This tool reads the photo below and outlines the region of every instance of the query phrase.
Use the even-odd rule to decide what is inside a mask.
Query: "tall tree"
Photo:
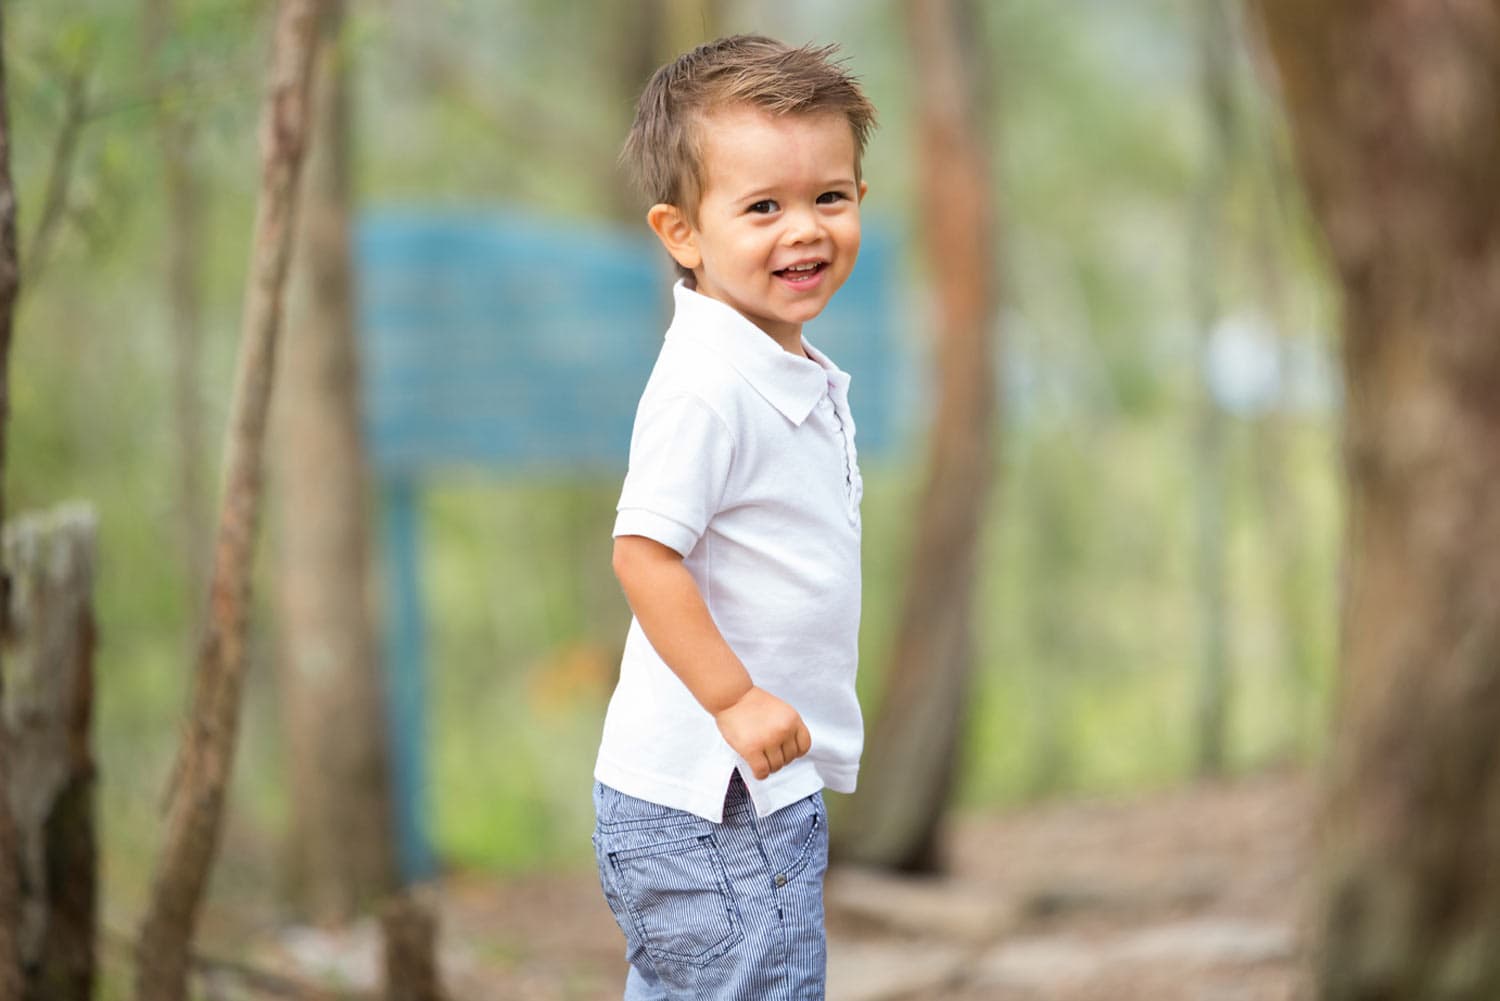
[[[1349,518],[1341,684],[1325,811],[1318,995],[1338,1001],[1500,998],[1500,711],[1500,272],[1500,0],[1413,3],[1402,0],[1256,0],[1279,76],[1300,170],[1344,296],[1345,439]]]
[[[10,407],[9,388],[9,361],[15,311],[20,286],[16,218],[16,200],[10,170],[11,141],[4,50],[3,6],[0,6],[0,529],[6,516],[4,484]],[[20,869],[18,835],[9,804],[9,740],[7,728],[0,722],[0,1001],[21,1001],[23,986],[18,930],[20,923]],[[8,629],[10,577],[6,568],[0,565],[0,634]],[[3,673],[0,673],[0,698],[4,697]]]
[[[1279,400],[1251,423],[1252,480],[1266,541],[1265,552],[1270,564],[1277,638],[1290,705],[1287,718],[1289,750],[1305,753],[1319,745],[1324,727],[1319,675],[1328,658],[1329,629],[1327,596],[1322,590],[1323,566],[1294,468],[1297,421],[1290,380],[1284,379]],[[1245,158],[1253,172],[1253,197],[1248,245],[1254,286],[1276,337],[1278,363],[1282,373],[1291,373],[1297,334],[1290,278],[1298,266],[1288,260],[1294,234],[1305,222],[1294,212],[1292,190],[1298,183],[1285,135],[1268,115],[1258,112],[1243,116]]]
[[[726,0],[638,0],[634,3],[601,6],[597,20],[601,27],[598,37],[607,50],[611,103],[617,102],[613,135],[623,137],[628,130],[641,92],[657,67],[692,48],[721,36],[727,28]],[[624,183],[618,165],[612,158],[600,160],[599,184],[606,193],[612,216],[638,226],[645,210],[631,186]]]
[[[277,396],[278,594],[281,646],[277,667],[291,793],[290,886],[305,917],[323,924],[346,923],[395,886],[396,875],[379,669],[370,605],[368,471],[361,432],[350,241],[350,135],[348,46],[340,42],[343,0],[327,0],[321,12],[309,151],[299,212],[291,297],[294,320],[282,354]]]
[[[665,61],[697,46],[713,40],[722,34],[725,19],[724,0],[654,0],[662,5],[661,14],[664,18],[666,50],[658,61]]]
[[[252,558],[262,491],[262,455],[301,162],[308,129],[308,102],[320,0],[282,0],[278,10],[268,89],[261,122],[261,179],[235,384],[226,437],[222,497],[206,621],[196,667],[195,686],[175,768],[171,801],[137,953],[136,994],[139,1001],[184,1001],[190,941],[217,844],[234,752],[245,666]]]
[[[166,51],[177,25],[173,0],[145,0],[142,20],[146,62],[153,92],[167,213],[165,268],[167,300],[170,311],[173,415],[177,468],[175,524],[186,584],[196,613],[208,573],[209,507],[202,466],[205,454],[203,439],[205,416],[199,390],[203,325],[199,263],[202,251],[199,180],[192,164],[192,125],[182,108],[184,84],[173,75]]]
[[[982,37],[973,0],[909,0],[906,10],[919,90],[920,209],[935,292],[936,410],[912,559],[882,705],[867,742],[860,787],[841,826],[837,848],[844,859],[887,868],[921,870],[937,867],[937,835],[954,783],[973,661],[973,596],[983,514],[993,466],[996,414],[994,335],[998,298],[995,208],[989,164],[990,139],[984,100]]]
[[[1225,415],[1213,395],[1205,374],[1200,376],[1194,435],[1195,498],[1198,530],[1196,552],[1199,593],[1199,680],[1196,713],[1196,769],[1201,775],[1220,773],[1225,764],[1230,699],[1229,628],[1226,598]],[[1226,8],[1230,0],[1202,0],[1197,6],[1199,80],[1208,139],[1192,216],[1190,279],[1201,359],[1205,359],[1220,309],[1216,250],[1222,242],[1224,202],[1232,168],[1235,133],[1233,89],[1232,33]]]

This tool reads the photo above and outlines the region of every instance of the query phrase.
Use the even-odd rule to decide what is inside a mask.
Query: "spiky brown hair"
[[[701,123],[714,109],[749,104],[773,114],[836,113],[846,117],[855,140],[855,179],[861,178],[861,162],[868,137],[875,123],[875,109],[863,93],[855,77],[843,68],[836,45],[793,47],[762,35],[735,35],[701,45],[655,71],[638,101],[636,116],[620,157],[649,204],[664,203],[676,206],[693,222],[704,187]]]

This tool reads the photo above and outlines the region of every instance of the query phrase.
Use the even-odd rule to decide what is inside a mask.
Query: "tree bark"
[[[4,489],[10,408],[9,387],[9,364],[15,309],[20,287],[16,218],[16,201],[10,168],[11,139],[4,51],[3,6],[0,6],[0,530],[4,525],[7,514]],[[23,989],[18,931],[20,922],[20,881],[18,836],[9,806],[11,749],[7,727],[0,723],[0,1001],[20,1001]],[[11,582],[8,568],[0,564],[0,620],[9,610]],[[4,684],[0,679],[0,707],[5,699]],[[8,631],[8,623],[0,621],[0,635]]]
[[[953,787],[972,667],[972,606],[984,508],[993,466],[996,405],[994,350],[998,266],[987,125],[983,107],[978,25],[972,0],[911,0],[906,10],[919,84],[921,211],[936,294],[937,409],[912,561],[881,710],[867,741],[860,787],[841,826],[837,849],[844,860],[901,870],[928,870],[938,867],[937,834]]]
[[[7,616],[5,679],[10,695],[0,717],[7,734],[8,808],[15,825],[21,874],[19,929],[27,1001],[88,1001],[92,994],[97,925],[97,858],[94,818],[95,774],[90,735],[93,695],[94,620],[92,602],[97,520],[86,506],[74,506],[16,520],[5,529],[4,556],[16,579]]]
[[[1464,0],[1442,4],[1371,0],[1307,4],[1293,0],[1258,0],[1291,124],[1300,169],[1344,294],[1345,441],[1349,499],[1348,573],[1342,621],[1342,673],[1325,811],[1317,993],[1328,1000],[1490,999],[1500,992],[1500,773],[1500,489],[1500,128],[1500,1]]]
[[[344,924],[393,889],[397,881],[381,687],[370,603],[368,473],[361,431],[350,240],[350,131],[347,83],[348,48],[338,41],[344,3],[332,0],[322,10],[313,103],[312,145],[305,171],[293,279],[294,323],[282,356],[278,398],[279,617],[282,648],[277,664],[291,796],[290,884],[303,917],[321,924]]]
[[[139,1001],[185,1001],[189,946],[217,843],[234,750],[244,670],[253,550],[261,496],[262,453],[301,160],[307,131],[308,100],[319,0],[283,0],[278,11],[270,83],[261,124],[262,174],[236,378],[225,448],[223,487],[207,618],[198,657],[194,692],[177,759],[164,839],[140,936],[136,988]]]
[[[198,263],[202,247],[199,227],[201,198],[199,183],[191,162],[192,131],[190,122],[177,106],[181,85],[172,79],[163,51],[176,26],[173,0],[146,0],[143,15],[146,61],[151,74],[162,166],[162,181],[166,202],[166,291],[170,311],[172,367],[172,398],[176,441],[177,491],[174,522],[190,609],[197,615],[208,578],[210,524],[207,491],[203,475],[205,415],[199,391],[203,321]]]

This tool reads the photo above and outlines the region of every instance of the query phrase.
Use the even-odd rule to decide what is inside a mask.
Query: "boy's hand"
[[[761,688],[752,687],[736,702],[714,715],[721,734],[733,749],[751,766],[756,779],[762,780],[797,758],[807,753],[811,745],[810,734],[801,717],[792,706]]]

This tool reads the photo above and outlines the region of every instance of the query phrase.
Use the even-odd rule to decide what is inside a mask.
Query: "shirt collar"
[[[666,337],[696,341],[726,361],[765,399],[795,425],[800,426],[826,392],[832,390],[840,397],[846,397],[850,377],[819,351],[803,340],[809,359],[786,352],[763,331],[729,305],[689,289],[681,279],[673,286],[675,315]]]

